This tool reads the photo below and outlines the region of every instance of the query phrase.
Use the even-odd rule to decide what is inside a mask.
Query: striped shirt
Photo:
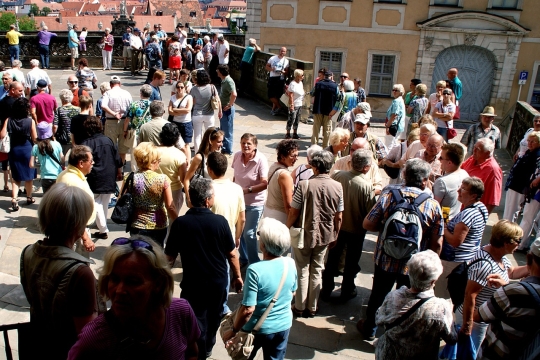
[[[473,256],[475,251],[478,250],[488,218],[488,213],[487,209],[483,203],[478,202],[470,206],[469,206],[455,216],[447,225],[448,230],[453,233],[456,225],[462,223],[469,228],[468,232],[463,243],[455,249],[455,258],[453,261],[457,262],[470,261]]]
[[[471,262],[477,259],[485,259],[488,261],[481,261],[471,266],[468,270],[468,279],[477,283],[483,287],[481,291],[478,294],[475,301],[475,309],[482,305],[491,298],[496,289],[487,286],[487,276],[493,273],[495,274],[499,274],[503,280],[507,283],[509,282],[508,269],[512,266],[509,260],[504,256],[502,257],[503,269],[499,265],[485,249],[480,247],[473,255]],[[463,313],[463,303],[457,310],[461,313]]]
[[[173,298],[171,304],[166,310],[166,323],[162,338],[156,349],[146,349],[142,347],[126,347],[126,334],[119,333],[117,329],[113,329],[104,314],[99,315],[96,319],[85,326],[79,336],[78,340],[69,352],[68,359],[110,359],[125,358],[118,354],[128,355],[132,358],[142,359],[183,360],[190,345],[196,342],[200,335],[197,319],[188,301],[184,299]],[[135,351],[138,356],[134,357]]]
[[[498,359],[515,359],[522,354],[524,349],[528,346],[536,332],[540,330],[540,322],[532,320],[538,317],[538,306],[527,290],[519,283],[513,283],[497,289],[492,298],[479,307],[478,311],[483,322],[491,323],[482,346],[481,352],[477,358]],[[530,284],[540,293],[540,277],[530,276],[523,280]]]
[[[370,221],[381,225],[379,234],[374,254],[374,263],[386,272],[399,273],[404,275],[408,275],[408,268],[406,265],[408,259],[399,260],[386,255],[383,250],[383,240],[381,237],[384,222],[389,218],[391,208],[397,204],[391,192],[385,192],[383,188],[383,192],[377,202],[366,217]],[[439,203],[432,198],[429,198],[420,205],[419,209],[425,216],[422,225],[423,237],[421,243],[421,250],[426,250],[434,232],[439,236],[443,236],[444,226],[442,220],[442,213]],[[411,197],[415,198],[421,194],[422,190],[418,188],[400,185],[400,190],[403,197]],[[391,188],[393,186],[388,186],[384,189]]]

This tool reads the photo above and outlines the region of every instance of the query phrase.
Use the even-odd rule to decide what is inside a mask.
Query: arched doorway
[[[478,46],[459,45],[447,48],[439,53],[436,59],[431,86],[431,93],[435,92],[435,88],[437,81],[447,79],[447,70],[455,66],[459,71],[458,78],[462,81],[463,87],[463,94],[459,103],[460,107],[461,119],[476,121],[485,106],[489,105],[496,67],[496,60],[494,56],[490,51]]]

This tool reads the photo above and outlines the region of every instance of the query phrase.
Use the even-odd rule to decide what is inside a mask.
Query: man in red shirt
[[[37,123],[44,121],[52,125],[54,118],[54,113],[57,107],[56,98],[52,95],[46,93],[46,89],[48,86],[47,82],[42,79],[37,82],[37,89],[38,93],[30,99],[31,115],[34,121]]]
[[[87,92],[81,88],[79,88],[78,81],[77,77],[75,75],[71,75],[68,79],[67,84],[70,90],[72,91],[73,95],[73,99],[71,103],[73,105],[79,107],[79,96],[83,95],[88,96],[90,95]]]
[[[464,170],[471,176],[475,176],[479,178],[483,181],[485,190],[483,195],[480,200],[486,207],[490,214],[496,206],[498,206],[500,201],[502,188],[502,178],[503,180],[502,170],[493,156],[493,152],[495,147],[494,142],[488,138],[480,138],[475,144],[473,150],[473,155],[463,163],[462,168]]]

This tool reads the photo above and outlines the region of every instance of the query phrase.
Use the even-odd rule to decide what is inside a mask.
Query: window
[[[517,9],[518,4],[518,0],[492,0],[491,3],[491,7],[494,8],[514,9]]]
[[[396,57],[393,55],[374,55],[372,57],[369,90],[369,95],[390,95],[392,90]]]
[[[459,4],[459,0],[434,0],[433,5],[451,6],[458,6]]]
[[[337,52],[321,51],[319,57],[319,69],[324,67],[333,73],[338,75],[342,72],[343,53]]]
[[[534,84],[531,84],[532,95],[530,101],[530,105],[532,105],[535,109],[539,110],[540,108],[540,63],[537,61],[535,64],[536,75],[534,80]]]

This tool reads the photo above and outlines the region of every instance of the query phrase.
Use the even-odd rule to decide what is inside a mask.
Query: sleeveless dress
[[[9,155],[9,162],[13,179],[17,181],[32,181],[36,176],[36,169],[29,168],[29,162],[33,145],[31,139],[31,124],[33,120],[29,117],[21,119],[14,119],[10,118],[8,124],[7,131],[10,137],[10,141],[11,147]]]

